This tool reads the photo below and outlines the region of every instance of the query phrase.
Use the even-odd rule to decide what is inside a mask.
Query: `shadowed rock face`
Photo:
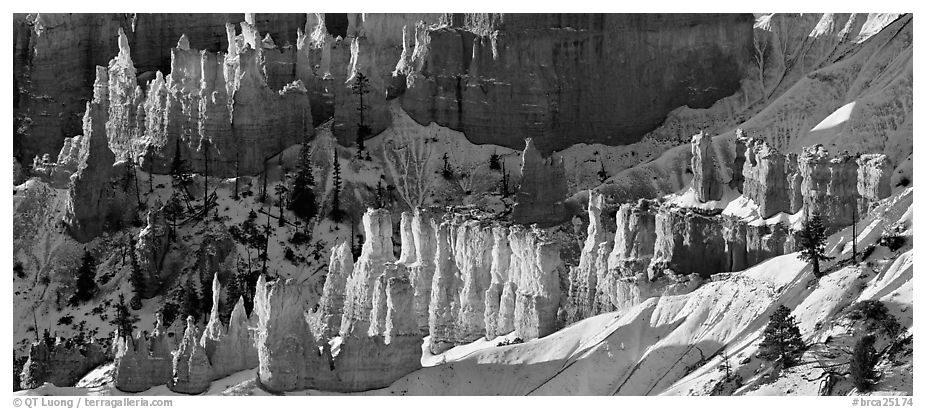
[[[103,362],[107,357],[104,350],[99,344],[91,343],[80,346],[58,338],[55,343],[51,345],[41,342],[34,343],[30,349],[28,360],[24,365],[21,374],[17,374],[20,378],[20,387],[29,389],[39,387],[47,381],[57,386],[72,386],[88,372]]]
[[[15,14],[14,19],[14,81],[17,87],[14,93],[14,114],[25,127],[14,136],[15,154],[25,161],[38,154],[58,152],[64,138],[80,134],[81,115],[92,92],[96,66],[104,65],[119,51],[115,39],[119,28],[124,29],[129,44],[134,51],[132,56],[139,75],[150,79],[158,69],[168,74],[171,64],[171,49],[183,33],[190,38],[191,47],[215,52],[227,50],[225,23],[245,21],[246,15],[241,13],[211,13],[205,14],[183,13],[41,13],[37,14]],[[306,14],[255,14],[248,16],[261,32],[269,33],[281,44],[296,42],[296,30],[306,22]]]
[[[566,183],[564,163],[561,158],[550,157],[544,158],[538,150],[532,138],[527,138],[522,156],[521,181],[516,194],[516,203],[512,212],[512,219],[517,223],[525,225],[536,224],[541,227],[548,227],[563,222],[570,217],[564,201],[568,192]]]
[[[731,189],[741,187],[742,202],[754,205],[755,213],[745,219],[741,216],[679,205],[661,200],[641,200],[620,205],[615,217],[616,229],[610,254],[604,258],[611,247],[610,239],[601,228],[602,195],[594,190],[589,193],[588,209],[589,219],[588,237],[581,253],[579,265],[570,274],[569,294],[558,313],[568,324],[602,312],[628,308],[651,296],[684,293],[696,288],[702,280],[716,273],[743,270],[770,258],[796,250],[795,232],[787,218],[773,218],[780,214],[793,215],[802,210],[807,214],[820,213],[830,233],[865,217],[869,207],[890,195],[889,175],[894,171],[891,162],[884,154],[831,155],[821,145],[805,148],[800,156],[782,154],[761,139],[738,137],[735,143],[737,156],[728,183]],[[718,159],[711,154],[710,137],[700,134],[692,137],[692,188],[698,201],[714,200],[707,192],[717,191],[721,185],[716,175],[721,167]]]
[[[704,108],[737,90],[752,46],[752,15],[674,14],[507,14],[503,15],[449,15],[449,26],[429,30],[425,50],[416,50],[421,68],[407,86],[401,105],[420,123],[435,122],[463,132],[475,143],[492,143],[514,148],[526,137],[534,137],[539,150],[545,154],[580,142],[619,145],[635,142],[662,123],[669,111],[680,106]]]

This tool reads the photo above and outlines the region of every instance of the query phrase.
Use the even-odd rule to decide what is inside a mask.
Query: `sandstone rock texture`
[[[69,340],[65,340],[59,337],[50,345],[43,342],[36,342],[31,346],[27,360],[19,376],[21,388],[29,389],[36,388],[48,382],[56,386],[73,386],[78,380],[107,359],[106,351],[99,345],[91,342],[84,345],[76,345]]]
[[[258,14],[254,15],[210,13],[206,14],[185,13],[155,14],[75,13],[14,14],[14,122],[18,124],[14,137],[14,155],[22,160],[46,153],[53,154],[60,150],[64,138],[79,134],[86,101],[91,98],[96,72],[94,66],[104,66],[120,50],[113,40],[120,28],[126,33],[127,43],[134,51],[132,56],[142,87],[158,71],[167,72],[170,68],[171,48],[182,34],[186,34],[193,48],[216,52],[228,49],[225,23],[245,21],[247,16],[261,32],[269,33],[283,44],[296,44],[296,30],[306,23],[306,14]]]
[[[163,284],[166,277],[162,277],[162,268],[166,256],[169,250],[169,227],[164,214],[164,205],[158,199],[148,212],[146,218],[146,225],[141,230],[134,250],[139,264],[143,272],[144,287],[143,297],[149,298],[155,295],[157,291]]]
[[[132,176],[127,174],[124,162],[115,163],[115,156],[108,144],[106,121],[105,117],[110,104],[106,70],[98,66],[98,79],[94,86],[94,99],[88,102],[83,124],[83,137],[72,141],[79,144],[76,162],[76,171],[69,176],[68,191],[68,201],[64,217],[64,221],[73,237],[80,242],[86,242],[100,235],[104,230],[118,227],[131,221],[135,199],[134,184],[127,183]]]
[[[156,172],[178,152],[196,170],[202,170],[206,152],[217,161],[211,169],[223,176],[232,176],[235,163],[243,162],[242,174],[258,173],[264,158],[301,139],[290,137],[333,117],[333,132],[343,145],[354,141],[359,121],[359,98],[349,87],[359,72],[370,78],[370,93],[364,97],[364,122],[376,135],[391,123],[387,102],[394,99],[419,123],[434,122],[465,133],[471,141],[519,148],[523,139],[533,137],[544,156],[580,141],[618,145],[632,143],[657,126],[678,106],[705,107],[737,90],[746,63],[751,59],[751,15],[515,14],[312,14],[285,15],[185,14],[16,15],[14,35],[14,70],[17,134],[14,145],[20,159],[59,151],[64,138],[79,133],[75,115],[81,112],[95,76],[94,66],[104,64],[121,49],[110,40],[122,28],[134,67],[115,90],[124,102],[113,108],[115,134],[109,135],[117,158],[153,159]],[[232,78],[239,70],[226,68],[235,57],[255,58],[264,78],[253,87]],[[233,141],[252,144],[255,139],[265,142],[255,147],[262,154],[236,158],[239,148]],[[65,87],[54,82],[56,71],[69,72]],[[239,33],[229,32],[225,24],[243,22]],[[173,139],[182,138],[179,150]],[[229,84],[223,94],[220,83]]]
[[[492,143],[515,148],[527,137],[533,137],[544,155],[580,142],[614,145],[633,143],[662,123],[669,111],[682,105],[705,108],[737,90],[752,48],[752,15],[558,14],[454,14],[442,17],[441,24],[415,36],[416,42],[407,73],[406,89],[401,97],[403,108],[420,123],[435,122],[463,132],[475,143]]]
[[[617,209],[613,243],[601,227],[602,195],[594,190],[589,193],[587,238],[580,255],[579,264],[569,274],[569,292],[558,313],[567,324],[602,312],[626,309],[652,296],[684,293],[692,290],[713,274],[746,269],[770,258],[796,250],[795,234],[787,218],[778,215],[821,214],[829,232],[833,232],[864,217],[869,207],[890,195],[889,175],[893,173],[891,162],[884,154],[851,155],[846,152],[833,156],[821,145],[805,148],[801,155],[781,154],[764,140],[740,135],[735,142],[737,155],[729,176],[716,177],[720,159],[713,156],[709,137],[702,133],[692,137],[692,188],[700,203],[720,199],[709,194],[725,184],[731,189],[743,189],[737,203],[755,205],[755,214],[749,217],[733,212],[689,207],[660,199],[621,204]]]
[[[212,291],[213,301],[211,313],[204,329],[200,330],[192,318],[188,317],[184,333],[175,350],[158,315],[156,325],[150,336],[146,333],[123,337],[116,333],[114,386],[119,390],[132,393],[145,391],[154,386],[166,384],[172,391],[188,394],[198,394],[207,390],[213,381],[243,370],[257,368],[258,362],[257,338],[245,311],[243,298],[237,299],[227,325],[219,319],[223,291],[217,273],[213,280]]]
[[[565,170],[562,158],[557,159],[552,156],[545,159],[537,149],[532,138],[527,138],[525,142],[525,147],[522,154],[521,179],[516,195],[516,203],[512,212],[512,219],[517,223],[527,225],[536,223],[541,227],[547,227],[561,223],[569,218],[569,213],[564,202],[568,193],[565,175]]]
[[[173,369],[172,350],[160,317],[158,315],[155,328],[149,339],[143,332],[134,336],[130,334],[123,336],[117,333],[115,337],[115,361],[114,386],[120,391],[132,393],[145,391],[156,385],[164,385],[171,381]]]
[[[715,175],[715,167],[712,139],[710,135],[703,132],[691,137],[691,151],[692,155],[691,164],[693,171],[693,178],[691,182],[698,200],[702,202],[720,200],[723,194],[722,185]]]
[[[419,368],[423,338],[430,335],[429,349],[436,354],[454,346],[515,331],[526,340],[541,337],[556,330],[556,314],[560,301],[560,277],[564,274],[558,246],[539,232],[516,226],[508,227],[462,214],[452,215],[438,225],[432,213],[421,209],[402,214],[399,235],[402,252],[397,260],[394,255],[391,214],[385,209],[369,209],[363,219],[365,243],[356,263],[350,264],[349,248],[346,243],[333,248],[329,274],[318,310],[314,312],[308,304],[308,289],[290,279],[268,283],[262,277],[257,283],[254,312],[258,315],[258,380],[264,388],[275,391],[314,389],[349,392],[382,388]]]
[[[174,392],[189,394],[198,394],[204,392],[211,385],[212,377],[212,369],[204,347],[200,342],[201,332],[192,318],[188,316],[186,328],[178,349],[173,355],[173,372],[167,387]]]
[[[337,336],[341,327],[341,318],[344,305],[346,281],[352,274],[354,263],[349,242],[343,242],[332,249],[328,267],[328,273],[325,278],[322,294],[319,304],[319,310],[316,328],[316,334],[321,337],[330,338]]]

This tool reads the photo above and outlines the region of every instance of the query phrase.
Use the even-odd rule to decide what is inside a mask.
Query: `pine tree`
[[[331,218],[336,222],[341,222],[340,196],[340,191],[342,187],[342,181],[339,160],[337,150],[335,152],[333,166],[333,192]]]
[[[270,217],[267,213],[266,223],[264,227],[263,233],[263,237],[264,241],[261,243],[262,247],[262,253],[260,257],[262,261],[262,266],[261,270],[262,274],[267,275],[267,263],[269,259],[268,252],[269,244],[269,240],[272,230],[270,226]]]
[[[827,239],[825,232],[825,226],[821,217],[818,213],[814,213],[806,222],[804,228],[798,234],[798,243],[800,250],[799,258],[804,261],[812,263],[814,276],[820,278],[822,275],[820,268],[820,262],[833,259],[825,255],[825,247]]]
[[[203,213],[204,217],[207,216],[209,207],[209,190],[208,186],[209,168],[209,163],[210,143],[209,139],[203,139],[201,148],[204,152],[204,173],[203,177],[204,183],[204,196]]]
[[[188,185],[191,180],[191,176],[188,171],[186,163],[181,156],[179,137],[176,141],[175,152],[170,169],[170,174],[176,191],[178,186],[184,193],[184,199],[187,205],[187,208],[190,208],[189,200],[191,196],[188,190]]]
[[[242,287],[247,284],[242,282],[243,278],[239,272],[230,277],[226,286],[226,298],[228,301],[220,309],[220,318],[224,323],[228,324],[230,316],[239,298],[244,296],[244,290]]]
[[[496,152],[495,152],[490,156],[489,163],[489,168],[493,170],[501,170],[500,155]]]
[[[786,367],[794,365],[806,349],[806,345],[801,337],[800,331],[791,315],[791,310],[784,306],[780,306],[770,317],[769,322],[764,331],[764,337],[759,346],[758,358],[778,362]]]
[[[181,217],[183,210],[178,196],[176,192],[173,193],[164,208],[165,216],[170,223],[171,228],[168,237],[169,241],[175,241],[177,236],[177,222],[179,217]]]
[[[850,372],[854,384],[859,392],[865,393],[870,391],[877,380],[877,377],[874,368],[878,360],[877,353],[874,346],[875,340],[875,336],[870,334],[862,337],[856,342],[853,351],[852,359],[850,363]]]
[[[88,301],[95,295],[98,290],[97,284],[95,280],[96,272],[96,263],[94,258],[90,252],[85,250],[82,261],[77,273],[76,290],[71,298],[70,303],[75,306],[80,303]]]
[[[146,290],[145,278],[139,266],[135,250],[136,245],[133,237],[130,234],[129,239],[129,248],[130,264],[131,270],[129,279],[133,289],[134,294],[133,301],[136,297],[140,300]]]
[[[857,207],[853,206],[852,213],[852,259],[853,263],[857,262],[857,235],[856,226],[857,222],[856,217],[856,208]]]
[[[181,287],[181,293],[179,309],[180,316],[176,318],[184,319],[187,317],[193,317],[194,321],[199,321],[201,307],[200,304],[200,298],[189,281],[187,284]]]
[[[607,180],[609,176],[604,166],[603,162],[599,162],[601,167],[597,174],[601,183],[603,183]]]
[[[281,227],[285,225],[285,216],[283,211],[285,206],[284,204],[284,200],[287,195],[288,190],[289,190],[286,186],[286,184],[281,182],[275,186],[275,190],[278,196],[278,206],[279,210],[278,223]]]
[[[149,194],[154,192],[153,172],[154,154],[154,150],[153,145],[149,144],[146,149],[146,156],[148,160],[148,174],[149,190]]]
[[[158,310],[161,315],[163,324],[166,326],[170,326],[178,316],[180,313],[180,307],[183,301],[184,291],[182,286],[176,286],[170,293],[165,301]]]
[[[375,208],[386,208],[386,199],[385,192],[383,186],[382,179],[377,181],[376,196],[375,200],[376,204]]]
[[[116,313],[114,318],[110,323],[114,325],[119,331],[120,336],[124,338],[127,337],[131,337],[135,328],[135,324],[139,319],[132,314],[128,306],[125,302],[125,298],[123,294],[119,294],[118,302],[115,306]]]
[[[297,170],[297,173],[293,183],[293,187],[290,192],[289,209],[293,211],[297,216],[307,222],[315,216],[317,212],[317,207],[315,201],[314,187],[315,183],[311,158],[311,152],[308,139],[304,139],[302,147],[300,151],[300,159]]]
[[[364,140],[372,133],[370,127],[366,125],[364,117],[365,108],[364,99],[364,95],[369,93],[368,84],[368,79],[363,73],[358,71],[355,76],[354,82],[351,85],[351,91],[359,96],[359,104],[358,108],[360,120],[358,124],[356,139],[358,149],[357,154],[360,157],[364,148]]]
[[[442,157],[443,163],[443,165],[441,173],[444,178],[448,179],[452,178],[453,174],[452,170],[449,163],[449,153],[445,152]]]

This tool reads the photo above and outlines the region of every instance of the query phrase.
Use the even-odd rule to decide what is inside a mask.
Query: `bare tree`
[[[758,71],[758,78],[763,102],[767,102],[767,94],[765,84],[765,60],[768,43],[765,41],[760,40],[758,35],[753,35],[754,59],[756,60]]]
[[[413,209],[422,206],[434,187],[434,179],[429,171],[433,150],[427,139],[402,134],[383,143],[383,154],[387,168],[395,184],[399,195],[409,208]]]

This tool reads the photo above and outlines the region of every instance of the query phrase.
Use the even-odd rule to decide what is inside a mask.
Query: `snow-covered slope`
[[[408,375],[387,388],[363,394],[442,395],[521,395],[604,394],[608,395],[711,394],[721,377],[719,366],[723,352],[743,383],[729,393],[742,394],[816,394],[818,384],[806,380],[821,377],[820,363],[835,364],[847,362],[846,345],[853,339],[852,322],[845,319],[846,308],[862,300],[882,300],[903,327],[912,328],[912,187],[887,199],[859,224],[857,239],[859,250],[871,246],[874,250],[856,265],[848,262],[851,255],[851,227],[830,236],[827,250],[836,259],[824,265],[828,274],[820,280],[814,279],[809,267],[795,253],[779,256],[742,272],[720,274],[690,294],[652,298],[623,313],[610,313],[589,318],[543,338],[503,347],[484,340],[449,350],[442,356],[424,356],[425,368]],[[811,347],[803,356],[801,365],[779,372],[755,355],[770,313],[781,304],[791,309],[805,341]],[[876,393],[912,393],[909,361],[880,363],[883,379],[876,387]],[[209,394],[261,394],[247,370],[215,383]],[[103,394],[114,393],[108,386],[72,389],[47,386],[27,393],[52,393]],[[894,252],[876,244],[886,229],[906,239],[906,243]],[[851,382],[843,380],[834,390],[840,393],[852,393]],[[166,391],[155,389],[146,393],[155,395]],[[321,392],[307,391],[296,394],[316,394]]]

